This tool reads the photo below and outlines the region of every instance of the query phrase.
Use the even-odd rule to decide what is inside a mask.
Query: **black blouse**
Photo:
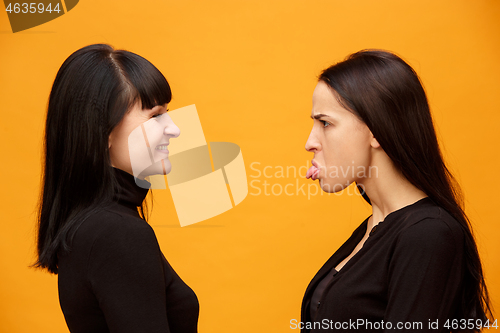
[[[447,319],[453,319],[457,309],[463,282],[464,262],[464,234],[458,222],[443,209],[427,197],[389,214],[370,235],[360,250],[333,276],[335,267],[351,253],[366,233],[368,218],[354,231],[352,235],[323,266],[309,284],[302,303],[302,332],[318,332],[339,330],[386,332],[443,332],[448,331],[443,327]],[[316,289],[320,288],[318,301],[318,293],[314,296]],[[435,327],[436,320],[439,328]]]
[[[137,209],[142,203],[149,190],[149,182],[139,180],[146,189],[136,185],[134,177],[124,171],[113,168],[120,187],[113,204],[86,219],[76,232],[70,252],[60,256],[58,265],[59,275],[58,279],[60,304],[70,331],[74,333],[85,332],[99,333],[103,332],[193,333],[197,332],[199,305],[196,295],[180,278],[169,264],[161,252],[154,232],[150,225],[139,216]]]

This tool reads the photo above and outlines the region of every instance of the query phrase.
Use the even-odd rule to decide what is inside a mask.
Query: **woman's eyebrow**
[[[323,117],[327,117],[332,118],[331,116],[324,114],[315,114],[314,116],[312,115],[310,116],[312,120],[313,119],[319,119]]]

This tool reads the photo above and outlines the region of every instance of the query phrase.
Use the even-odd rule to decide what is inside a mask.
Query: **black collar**
[[[138,207],[141,206],[152,184],[147,181],[139,179],[128,173],[122,170],[113,167],[115,177],[118,183],[117,191],[115,194],[115,198],[120,202],[121,202]]]

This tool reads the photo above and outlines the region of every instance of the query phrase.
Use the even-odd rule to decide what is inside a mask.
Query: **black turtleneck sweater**
[[[69,253],[60,255],[58,269],[59,299],[69,330],[73,333],[98,333],[105,332],[136,333],[140,332],[155,333],[197,333],[197,326],[199,307],[196,295],[180,278],[169,264],[161,252],[154,232],[150,225],[139,216],[137,209],[142,203],[149,190],[149,183],[145,181],[146,189],[137,186],[133,176],[121,170],[113,168],[120,187],[114,203],[87,218],[77,230]]]

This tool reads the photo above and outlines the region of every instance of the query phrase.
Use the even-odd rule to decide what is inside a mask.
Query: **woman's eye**
[[[166,111],[162,113],[159,113],[152,115],[152,118],[157,118],[161,116],[170,110],[166,109]]]
[[[321,124],[322,123],[324,128],[328,127],[330,124],[331,123],[326,122],[328,121],[320,120]]]

